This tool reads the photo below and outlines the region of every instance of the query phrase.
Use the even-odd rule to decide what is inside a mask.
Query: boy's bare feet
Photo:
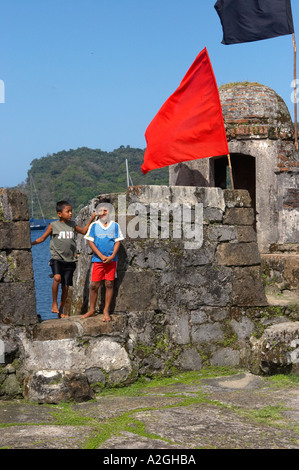
[[[90,310],[90,312],[89,310],[86,314],[82,315],[82,318],[86,318],[91,317],[95,315],[95,311]]]
[[[61,315],[58,308],[57,304],[52,304],[52,307],[51,312],[57,314],[58,318],[61,318]]]
[[[54,313],[60,314],[59,313],[58,305],[54,303],[53,302],[51,312]]]
[[[111,317],[110,317],[109,313],[108,313],[104,311],[103,312],[103,322],[107,322],[111,321]]]

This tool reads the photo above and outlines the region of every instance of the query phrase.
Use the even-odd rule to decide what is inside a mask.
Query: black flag
[[[218,0],[214,6],[220,18],[223,31],[223,44],[232,44],[256,41],[294,33],[291,4],[291,0]]]

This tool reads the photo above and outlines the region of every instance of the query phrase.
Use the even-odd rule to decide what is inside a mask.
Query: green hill
[[[26,182],[16,187],[28,195],[28,201],[31,208],[30,187],[30,175],[32,175],[42,209],[46,218],[56,217],[55,205],[58,200],[66,199],[72,204],[74,216],[94,197],[101,194],[125,191],[127,186],[126,165],[126,158],[128,162],[130,176],[134,185],[155,184],[159,185],[168,184],[168,168],[155,169],[144,176],[141,170],[141,166],[143,162],[144,150],[122,146],[111,152],[106,152],[99,149],[92,149],[84,147],[75,150],[63,151],[37,159],[32,161]],[[34,218],[40,218],[41,214],[36,196],[34,199]]]

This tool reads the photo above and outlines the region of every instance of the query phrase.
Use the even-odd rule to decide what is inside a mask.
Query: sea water
[[[33,268],[35,285],[37,314],[40,315],[42,320],[57,318],[57,314],[51,312],[52,302],[52,282],[53,280],[50,276],[52,273],[49,263],[50,259],[50,237],[48,237],[42,244],[32,246]],[[31,231],[31,241],[32,241],[40,237],[46,229],[41,230],[35,230]],[[61,289],[59,289],[58,303],[60,301]],[[43,220],[35,220],[36,223],[43,223]],[[53,220],[46,220],[46,226]]]

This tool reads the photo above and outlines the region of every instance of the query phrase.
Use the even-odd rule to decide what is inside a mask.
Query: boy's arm
[[[75,227],[75,231],[83,235],[85,235],[87,232],[90,225],[94,220],[96,216],[95,210],[92,216],[88,223],[87,223],[83,228],[77,225]]]
[[[104,261],[107,257],[100,252],[93,241],[88,240],[88,242],[89,246],[94,253],[104,262]]]
[[[31,242],[31,246],[39,244],[45,241],[48,236],[52,233],[52,227],[50,223],[49,225],[42,236]]]
[[[108,257],[106,257],[103,261],[103,263],[109,263],[113,260],[117,253],[119,249],[120,245],[120,241],[116,241],[114,245],[113,254]]]

